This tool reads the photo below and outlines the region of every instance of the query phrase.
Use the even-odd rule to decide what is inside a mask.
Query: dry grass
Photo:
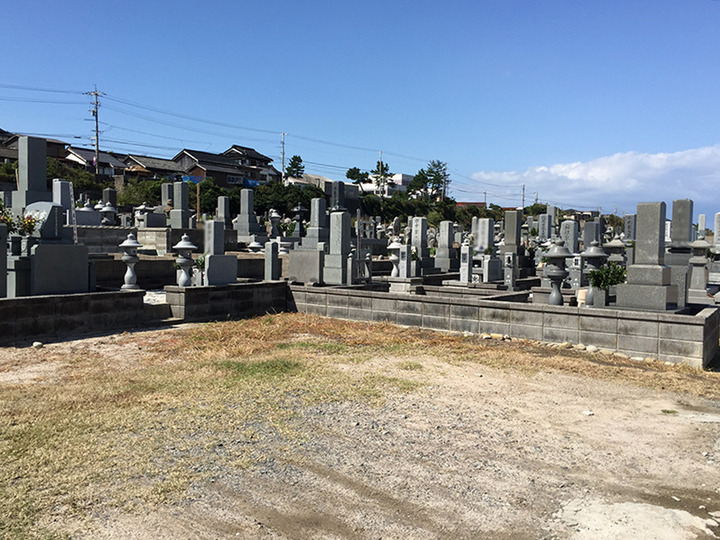
[[[294,420],[305,406],[349,399],[379,405],[387,395],[415,390],[419,383],[397,376],[397,372],[423,370],[420,355],[452,362],[472,362],[529,373],[554,370],[720,399],[720,375],[657,363],[637,363],[605,356],[553,351],[527,342],[507,343],[383,324],[347,322],[302,314],[283,314],[236,322],[215,323],[159,334],[149,342],[141,333],[123,337],[123,347],[143,347],[143,354],[128,362],[112,365],[78,354],[56,359],[68,365],[58,381],[0,386],[0,535],[9,538],[54,536],[39,526],[57,517],[82,516],[95,509],[117,507],[125,510],[180,498],[190,483],[263,461],[265,447],[280,439],[290,446],[304,439]],[[347,366],[390,357],[386,371],[368,373]]]

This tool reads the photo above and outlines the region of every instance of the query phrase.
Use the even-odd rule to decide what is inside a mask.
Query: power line
[[[31,91],[53,93],[72,94],[76,94],[80,95],[85,92],[68,90],[50,89],[18,85],[4,84],[0,84],[0,88]]]
[[[86,102],[79,101],[59,100],[34,99],[30,98],[12,97],[0,97],[0,101],[19,102],[29,103],[52,104],[82,105]]]

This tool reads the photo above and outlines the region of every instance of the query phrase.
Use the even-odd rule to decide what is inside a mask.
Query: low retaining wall
[[[143,298],[144,291],[92,293],[5,298],[0,299],[0,344],[10,344],[35,338],[68,336],[141,326],[145,321]]]
[[[507,334],[513,337],[555,342],[581,343],[624,353],[633,356],[648,356],[666,361],[681,362],[697,368],[705,368],[718,350],[718,328],[720,313],[716,308],[705,308],[695,316],[658,313],[543,305],[465,297],[459,303],[457,298],[396,294],[353,289],[289,286],[289,309],[344,319],[388,322],[431,329],[478,333],[494,333]]]
[[[281,312],[287,310],[287,283],[283,281],[245,283],[222,286],[190,287],[166,286],[166,302],[170,304],[173,318],[188,321],[221,320],[241,318],[264,314],[270,312]]]

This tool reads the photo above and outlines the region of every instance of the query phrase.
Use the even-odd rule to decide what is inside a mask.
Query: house
[[[92,149],[68,146],[65,160],[71,163],[78,164],[86,170],[95,172],[95,150]],[[110,176],[122,174],[127,166],[115,156],[108,152],[100,151],[98,155],[99,159],[98,168],[98,174]]]
[[[126,166],[125,174],[130,176],[137,177],[160,179],[174,180],[186,173],[180,164],[170,159],[166,159],[147,156],[130,154],[126,156],[123,161]]]
[[[45,139],[47,147],[46,152],[47,158],[64,159],[67,153],[68,143],[55,139]],[[4,145],[7,148],[13,149],[17,152],[19,141],[21,134],[13,134],[5,140]]]
[[[270,164],[272,160],[250,148],[234,146],[221,154],[216,154],[196,150],[184,149],[174,157],[173,161],[180,165],[186,175],[200,177],[212,177],[220,187],[254,187],[271,180],[280,180],[281,174]]]

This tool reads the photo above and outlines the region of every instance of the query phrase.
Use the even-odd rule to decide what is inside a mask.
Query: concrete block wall
[[[190,287],[165,286],[166,300],[170,305],[173,317],[187,321],[218,320],[226,320],[261,315],[270,312],[281,312],[287,310],[287,285],[285,281],[275,282],[243,283],[220,286]]]
[[[127,237],[129,233],[137,234],[137,228],[123,227],[89,226],[77,226],[78,239],[78,243],[87,247],[89,253],[121,253],[122,249],[118,247]],[[72,226],[65,226],[64,236],[72,238]]]
[[[720,312],[714,308],[707,308],[695,315],[684,315],[532,304],[498,300],[503,296],[479,298],[464,297],[461,302],[451,297],[393,294],[383,292],[336,288],[318,288],[290,285],[288,309],[332,317],[365,321],[385,321],[397,324],[441,330],[496,333],[507,334],[513,337],[555,342],[581,343],[628,354],[632,356],[648,356],[666,361],[681,362],[697,368],[705,368],[718,350],[718,326],[720,322]]]
[[[0,344],[9,344],[34,339],[75,335],[141,326],[145,320],[143,299],[144,291],[91,293],[39,296],[0,299]]]

